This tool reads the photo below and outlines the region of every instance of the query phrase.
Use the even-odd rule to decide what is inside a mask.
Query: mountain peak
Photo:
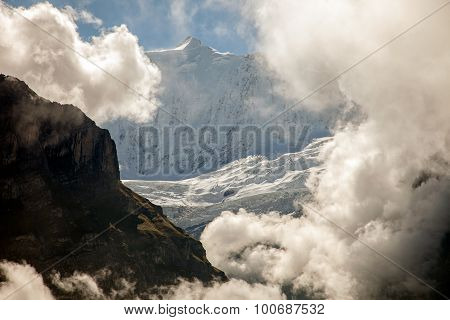
[[[194,49],[200,47],[202,44],[202,42],[198,39],[191,36],[188,36],[183,42],[178,45],[176,49],[181,50],[185,50]]]

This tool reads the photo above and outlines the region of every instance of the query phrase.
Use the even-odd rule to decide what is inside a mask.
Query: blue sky
[[[239,31],[243,26],[239,14],[217,6],[207,5],[205,0],[85,0],[78,1],[70,0],[50,0],[55,6],[61,8],[67,5],[79,10],[86,10],[102,20],[104,24],[100,27],[90,24],[78,22],[80,35],[86,39],[99,33],[101,28],[109,28],[116,25],[126,24],[131,32],[138,36],[141,44],[146,50],[174,47],[187,36],[191,35],[199,39],[205,44],[224,52],[228,51],[238,54],[245,54],[252,51],[249,45],[249,40],[252,32],[246,27],[245,32]],[[27,7],[34,3],[43,1],[29,0],[8,0],[7,2],[15,6],[23,6]]]

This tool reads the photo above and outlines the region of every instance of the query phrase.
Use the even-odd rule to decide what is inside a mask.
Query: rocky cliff
[[[224,279],[224,274],[208,263],[203,246],[175,226],[164,216],[161,209],[128,189],[120,182],[118,164],[115,145],[108,131],[100,128],[77,108],[70,105],[62,105],[40,98],[23,82],[11,77],[0,75],[0,260],[4,260],[29,263],[43,274],[45,282],[58,298],[80,298],[79,294],[62,290],[53,281],[56,271],[62,277],[78,272],[93,274],[102,272],[100,287],[107,293],[118,289],[117,279],[124,278],[135,284],[135,294],[142,297],[156,286],[173,283],[178,277],[193,278],[208,281],[216,277]]]

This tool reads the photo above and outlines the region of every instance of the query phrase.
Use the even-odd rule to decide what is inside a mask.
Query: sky
[[[98,35],[102,28],[107,29],[124,23],[132,33],[138,36],[140,44],[145,50],[149,50],[175,47],[188,36],[193,36],[201,40],[203,44],[210,46],[222,52],[230,52],[241,55],[249,53],[249,31],[248,26],[244,26],[237,12],[230,11],[212,4],[207,0],[131,0],[127,1],[117,0],[50,0],[49,2],[59,8],[70,6],[78,11],[84,10],[91,13],[94,18],[99,18],[93,23],[86,23],[79,19],[78,24],[80,34],[87,41],[92,36]],[[10,0],[5,1],[11,5],[28,7],[34,3],[43,2],[38,0]]]

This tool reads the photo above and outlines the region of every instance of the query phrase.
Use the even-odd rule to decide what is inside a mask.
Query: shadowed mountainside
[[[209,263],[202,245],[175,226],[163,214],[161,208],[133,192],[120,182],[118,164],[115,145],[108,131],[100,128],[76,107],[52,102],[39,97],[23,82],[8,76],[0,75],[0,160],[0,260],[30,263],[40,273],[88,241],[83,247],[43,274],[44,280],[57,298],[80,298],[79,293],[65,291],[54,285],[53,276],[56,271],[63,277],[71,276],[75,271],[91,274],[102,272],[103,276],[99,284],[105,293],[120,289],[119,278],[135,283],[135,294],[143,297],[155,286],[171,284],[179,277],[209,281],[215,278],[225,279],[224,274]],[[95,236],[106,229],[100,237]]]

